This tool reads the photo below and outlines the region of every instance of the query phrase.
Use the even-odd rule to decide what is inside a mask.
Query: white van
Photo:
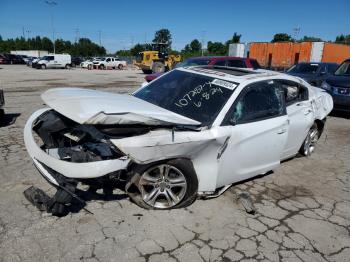
[[[67,69],[71,67],[71,56],[68,54],[50,54],[48,55],[43,57],[37,62],[36,67],[37,68],[45,69],[48,68],[65,68]]]

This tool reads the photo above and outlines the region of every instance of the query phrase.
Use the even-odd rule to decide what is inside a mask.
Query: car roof
[[[256,60],[254,59],[240,57],[230,56],[203,56],[201,57],[196,57],[188,58],[188,60],[223,60],[227,59],[242,60]]]
[[[296,81],[300,82],[296,77],[290,76],[279,72],[261,69],[240,68],[221,66],[190,66],[188,67],[176,68],[175,70],[185,71],[187,72],[204,75],[218,78],[239,83],[245,82],[245,81],[261,79],[273,77],[282,77],[286,79],[292,79]]]
[[[337,63],[331,62],[301,62],[297,64],[312,64],[323,65],[332,64],[337,65]]]

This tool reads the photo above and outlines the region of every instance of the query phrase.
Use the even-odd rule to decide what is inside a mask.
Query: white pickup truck
[[[93,66],[97,67],[100,69],[105,69],[109,67],[110,68],[117,69],[122,69],[126,67],[127,65],[126,61],[123,61],[118,58],[110,57],[106,57],[98,61],[93,61]]]

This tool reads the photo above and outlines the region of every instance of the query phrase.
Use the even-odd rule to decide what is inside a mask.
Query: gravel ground
[[[33,111],[41,107],[40,93],[49,88],[61,86],[80,86],[116,92],[130,92],[142,83],[144,76],[138,70],[92,71],[79,69],[65,70],[37,70],[21,66],[0,66],[0,88],[5,89],[7,125],[0,129],[0,261],[239,261],[349,261],[350,253],[350,145],[350,122],[347,117],[332,116],[328,119],[326,131],[319,142],[316,152],[310,158],[295,158],[284,163],[271,174],[233,186],[220,197],[209,200],[198,200],[188,208],[169,211],[150,211],[144,210],[131,203],[122,191],[115,190],[113,195],[106,197],[99,191],[89,196],[88,207],[94,214],[81,210],[60,219],[41,212],[27,202],[22,192],[31,185],[36,185],[50,194],[54,191],[35,170],[25,150],[22,132],[26,120]],[[257,209],[256,215],[247,214],[242,206],[235,198],[240,191],[249,191]]]

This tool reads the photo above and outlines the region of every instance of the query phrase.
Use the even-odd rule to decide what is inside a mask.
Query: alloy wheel
[[[170,208],[176,205],[181,202],[184,197],[186,193],[187,187],[187,183],[186,179],[184,175],[180,170],[175,167],[171,165],[165,164],[162,164],[152,167],[144,172],[141,176],[138,185],[143,201],[149,205],[155,208],[165,209]]]
[[[307,156],[309,156],[314,152],[315,146],[318,140],[319,134],[318,136],[318,131],[317,126],[314,125],[309,131],[304,144],[304,154]]]

